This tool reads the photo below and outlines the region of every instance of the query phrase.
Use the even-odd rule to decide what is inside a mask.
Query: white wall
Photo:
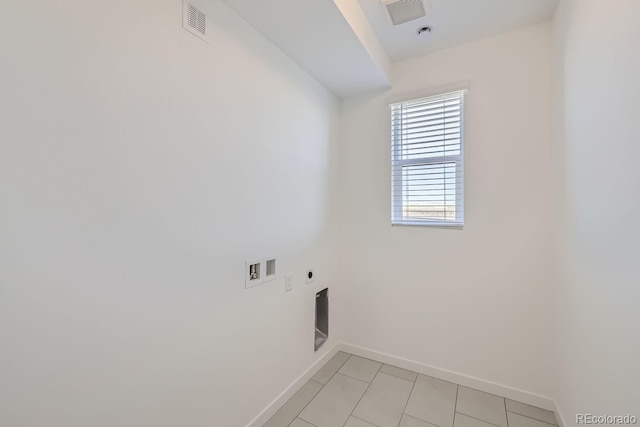
[[[392,68],[392,91],[349,99],[342,102],[341,141],[341,197],[345,218],[341,228],[348,241],[342,250],[351,305],[357,308],[346,326],[346,342],[507,386],[545,395],[550,395],[551,319],[550,289],[552,137],[551,56],[550,24],[543,24],[399,63]],[[390,97],[463,81],[471,82],[466,109],[465,229],[390,226],[390,144],[389,112],[385,101]]]
[[[212,44],[206,44],[181,28],[181,0],[44,1],[0,3],[0,425],[16,427],[63,426],[243,426],[320,356],[313,352],[313,294],[336,277],[331,251],[337,184],[338,100],[217,0],[211,0]],[[283,279],[248,291],[244,289],[244,259],[278,253],[282,272],[295,272],[295,290],[285,294]],[[315,267],[318,278],[315,285],[303,285],[304,268]],[[338,323],[332,323],[330,347],[340,338]],[[339,290],[333,286],[330,296],[339,301]]]
[[[557,303],[557,392],[559,407],[567,425],[575,425],[575,413],[622,415],[630,413],[640,418],[640,310],[640,262],[640,229],[635,223],[640,216],[640,170],[637,164],[640,153],[638,117],[640,110],[640,52],[638,48],[640,4],[634,0],[608,2],[592,0],[563,0],[554,19],[554,36],[556,47],[556,91],[558,95],[556,123],[557,167],[557,201],[560,208],[556,223],[558,266]]]

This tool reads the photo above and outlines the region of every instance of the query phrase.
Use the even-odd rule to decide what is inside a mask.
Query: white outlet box
[[[249,288],[254,287],[262,283],[264,279],[263,277],[264,271],[263,263],[262,259],[256,259],[252,260],[245,261],[245,288]]]
[[[248,260],[245,263],[245,288],[250,288],[273,280],[277,278],[278,265],[277,264],[277,256],[270,256],[270,257]]]
[[[273,280],[277,278],[277,256],[271,256],[263,259],[264,269],[264,282],[268,282]]]
[[[306,284],[310,284],[314,282],[315,278],[315,273],[313,268],[309,268],[305,273],[305,282]]]

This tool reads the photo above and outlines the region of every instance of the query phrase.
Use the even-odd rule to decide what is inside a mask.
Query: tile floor
[[[263,427],[492,427],[552,427],[558,425],[552,412],[438,379],[342,352],[330,359]]]

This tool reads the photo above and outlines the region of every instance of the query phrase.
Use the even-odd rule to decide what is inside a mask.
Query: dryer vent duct
[[[328,297],[328,288],[316,293],[315,304],[316,302],[315,315],[315,335],[314,350],[316,351],[325,343],[328,338],[329,334],[328,306],[329,302]]]
[[[385,0],[383,3],[387,10],[393,24],[394,25],[398,25],[418,19],[426,16],[426,8],[423,0]]]

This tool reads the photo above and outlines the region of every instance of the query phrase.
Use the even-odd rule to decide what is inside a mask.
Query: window
[[[392,154],[392,224],[411,225],[462,226],[464,216],[463,205],[463,129],[464,91],[457,91],[431,97],[391,104]]]

